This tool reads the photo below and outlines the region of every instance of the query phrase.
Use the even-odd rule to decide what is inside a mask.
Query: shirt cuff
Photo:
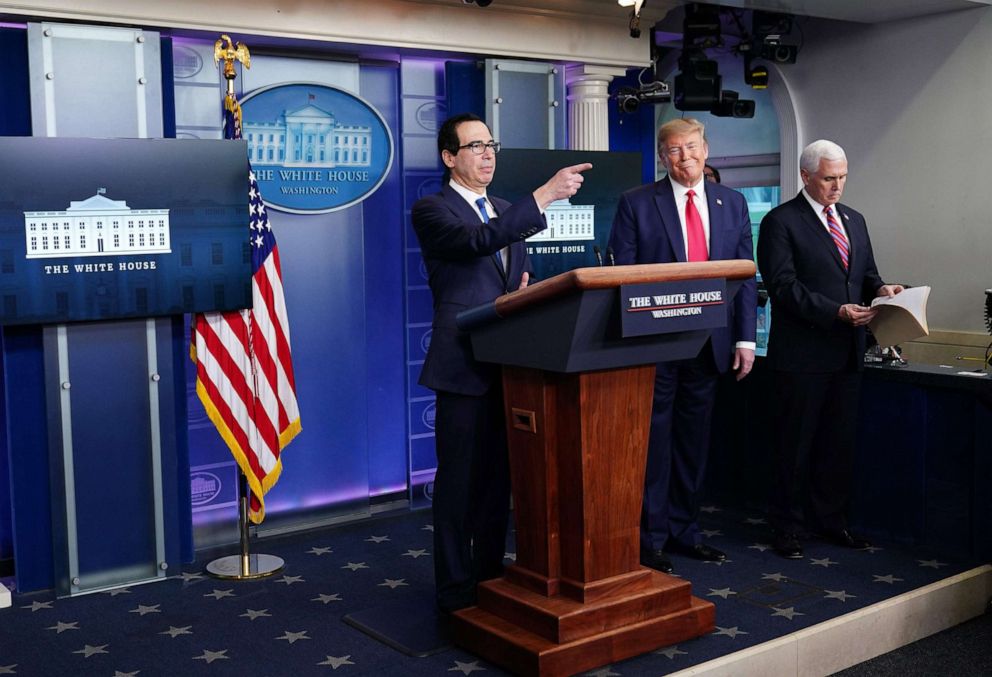
[[[740,348],[749,349],[755,352],[756,348],[756,342],[752,341],[739,341],[735,344],[735,348]]]

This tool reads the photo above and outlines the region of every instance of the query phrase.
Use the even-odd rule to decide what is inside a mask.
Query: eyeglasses
[[[494,154],[500,151],[500,142],[491,141],[487,143],[480,141],[474,141],[464,145],[458,146],[458,150],[465,149],[470,149],[473,155],[480,155],[484,153],[486,149],[492,150]]]

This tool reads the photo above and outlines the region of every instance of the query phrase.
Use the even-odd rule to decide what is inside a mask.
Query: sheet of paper
[[[868,325],[880,346],[895,345],[929,335],[926,314],[926,308],[930,290],[929,286],[913,287],[891,297],[878,297],[872,301],[872,307],[878,309],[878,314]]]

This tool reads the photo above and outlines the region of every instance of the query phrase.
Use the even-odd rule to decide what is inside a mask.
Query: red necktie
[[[709,259],[706,239],[700,214],[693,201],[696,194],[690,189],[687,193],[687,202],[685,212],[685,217],[687,240],[687,258],[688,262],[705,261]]]
[[[845,232],[836,219],[830,206],[824,207],[829,232],[837,248],[841,258],[843,266],[846,270],[849,265],[849,244]]]

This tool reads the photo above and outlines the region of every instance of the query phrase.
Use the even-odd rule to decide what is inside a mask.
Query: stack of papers
[[[926,314],[926,306],[931,288],[927,285],[907,289],[891,297],[876,297],[870,306],[878,309],[878,313],[868,325],[880,346],[891,346],[929,335]]]

